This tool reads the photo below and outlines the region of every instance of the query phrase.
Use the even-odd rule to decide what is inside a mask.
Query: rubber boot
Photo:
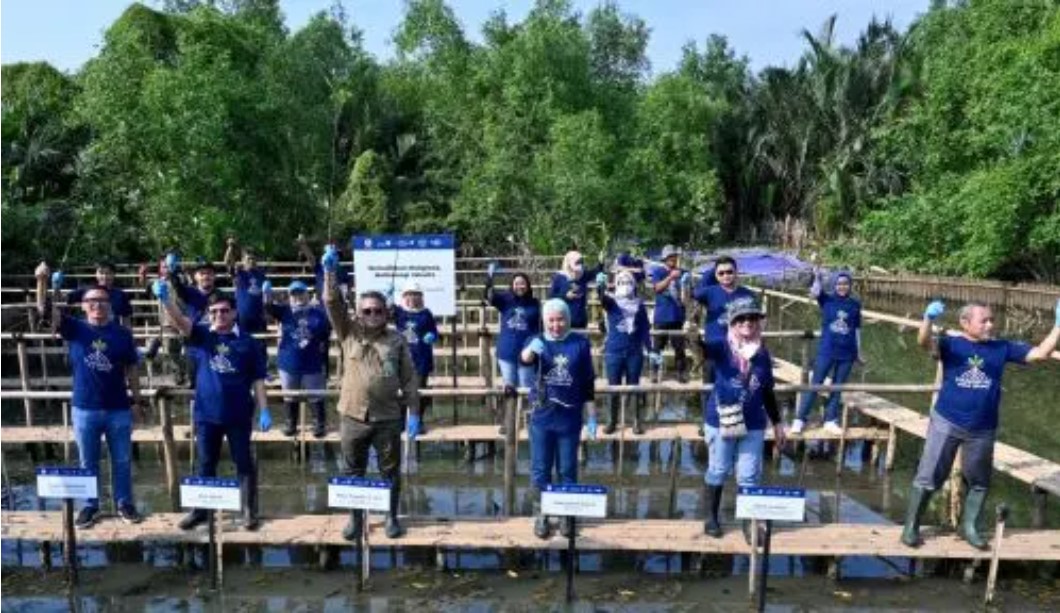
[[[723,535],[719,517],[723,486],[719,485],[718,486],[706,485],[706,491],[707,495],[708,515],[704,525],[704,533],[715,538],[719,538]]]
[[[643,423],[643,415],[645,408],[647,397],[643,394],[638,394],[635,398],[635,411],[633,427],[633,434],[638,435],[642,435],[646,432]]]
[[[921,517],[928,505],[933,492],[929,490],[913,485],[910,490],[909,503],[907,510],[903,531],[901,535],[901,542],[907,546],[915,548],[920,546],[923,542],[919,534],[920,523]]]
[[[285,436],[291,437],[296,436],[299,413],[299,403],[295,401],[296,402],[284,402],[286,420],[284,428],[282,432]]]
[[[978,521],[987,498],[988,490],[984,488],[969,488],[964,499],[963,510],[958,535],[972,546],[981,550],[987,549],[989,544],[986,538],[979,533],[978,526]]]
[[[255,531],[260,527],[260,523],[258,511],[258,492],[257,475],[256,472],[249,475],[241,476],[240,481],[242,504],[243,528],[248,531]]]
[[[311,405],[313,411],[315,424],[314,423],[313,437],[319,439],[325,437],[327,433],[326,416],[326,406],[324,400],[314,400]]]
[[[751,520],[742,520],[741,525],[741,530],[746,544],[749,546],[752,544],[752,524]]]
[[[560,531],[561,535],[565,538],[570,538],[571,535],[574,534],[574,518],[569,516],[561,518]]]
[[[609,409],[610,419],[603,431],[606,435],[614,434],[617,428],[618,422],[621,398],[617,395],[612,395],[609,400]]]
[[[194,509],[184,516],[179,523],[178,526],[181,530],[190,530],[208,521],[208,515],[206,509]]]
[[[405,534],[404,528],[400,525],[398,516],[400,497],[400,488],[395,484],[390,491],[390,509],[386,517],[385,526],[385,533],[388,539],[395,539],[399,538]]]
[[[360,510],[354,510],[350,512],[349,520],[343,530],[342,535],[345,540],[350,541],[355,541],[362,532],[363,530],[364,512]]]
[[[535,488],[535,492],[531,494],[532,498],[532,512],[535,517],[534,527],[533,529],[535,536],[544,540],[551,537],[551,526],[548,517],[541,512],[540,491]]]

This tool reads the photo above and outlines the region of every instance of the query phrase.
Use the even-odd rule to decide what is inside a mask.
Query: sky
[[[712,32],[726,36],[738,55],[747,55],[754,71],[769,66],[791,66],[806,48],[799,34],[804,28],[815,33],[830,15],[837,14],[837,37],[841,44],[851,44],[872,17],[889,18],[902,31],[921,13],[927,10],[928,0],[623,0],[618,2],[621,11],[641,17],[652,30],[647,52],[654,74],[672,70],[677,64],[682,46],[693,40],[701,47]],[[127,0],[4,0],[0,5],[0,62],[45,61],[66,72],[73,72],[99,51],[104,31],[131,3]],[[363,31],[365,48],[383,62],[394,56],[392,35],[403,14],[405,2],[398,0],[342,0],[351,22]],[[496,9],[504,9],[510,23],[524,19],[534,0],[447,0],[470,40],[481,41],[480,26]],[[297,31],[312,15],[329,7],[334,0],[280,0],[289,30]],[[601,0],[574,0],[575,9],[584,13],[599,5]],[[162,6],[159,0],[147,0],[149,6]]]

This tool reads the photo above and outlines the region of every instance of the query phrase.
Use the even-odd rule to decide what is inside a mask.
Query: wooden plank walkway
[[[774,533],[771,552],[776,555],[831,556],[875,556],[924,558],[989,559],[992,552],[976,550],[951,534],[936,534],[932,528],[924,529],[925,545],[913,550],[899,543],[900,526],[857,524],[825,524],[801,526],[779,526]],[[529,517],[507,518],[409,518],[404,521],[409,532],[399,540],[387,540],[383,534],[382,516],[378,515],[369,518],[369,543],[375,547],[501,550],[508,549],[542,550],[565,550],[568,541],[558,535],[543,541],[532,535],[532,521]],[[718,540],[703,535],[701,521],[636,519],[580,521],[578,545],[580,551],[624,551],[723,554],[749,554],[749,549],[736,525],[728,525],[724,536]],[[221,521],[223,545],[306,546],[332,545],[351,546],[340,536],[347,517],[342,514],[265,518],[258,532],[245,532],[229,521]],[[126,525],[110,517],[88,530],[78,530],[78,541],[91,543],[139,542],[144,543],[204,543],[208,539],[204,528],[185,533],[176,527],[181,514],[150,514],[141,525]],[[1000,552],[1001,560],[1060,561],[1060,530],[1007,530]],[[5,512],[2,527],[3,540],[62,541],[60,512]]]

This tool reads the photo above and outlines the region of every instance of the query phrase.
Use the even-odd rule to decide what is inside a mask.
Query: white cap
[[[404,285],[402,291],[402,295],[409,293],[423,293],[422,287],[419,284],[419,283],[413,280],[408,280]]]

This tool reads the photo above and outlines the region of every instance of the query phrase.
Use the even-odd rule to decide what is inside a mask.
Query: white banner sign
[[[393,235],[355,236],[352,241],[354,264],[354,284],[357,292],[376,291],[386,294],[393,289],[394,301],[400,303],[402,289],[410,282],[418,283],[423,293],[425,305],[436,316],[456,316],[455,239],[453,235],[439,234],[435,235]]]
[[[98,487],[97,476],[94,471],[86,469],[62,467],[37,467],[36,471],[37,483],[37,497],[42,498],[79,499],[91,499],[98,498]]]
[[[241,511],[241,504],[240,488],[238,480],[225,478],[193,477],[186,477],[182,479],[180,491],[182,507],[218,510]]]
[[[607,488],[596,485],[548,485],[541,495],[541,503],[542,513],[548,515],[600,518],[605,518],[607,514]]]
[[[799,488],[759,487],[740,487],[738,493],[736,501],[736,518],[741,519],[749,519],[800,522],[805,521],[805,489]]]
[[[390,498],[391,484],[387,481],[350,477],[333,477],[329,479],[328,492],[328,507],[338,508],[388,512],[390,508]]]

